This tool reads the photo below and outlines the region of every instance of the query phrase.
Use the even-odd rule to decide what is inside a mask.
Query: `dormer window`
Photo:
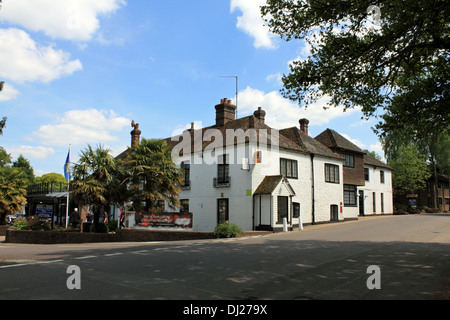
[[[344,167],[348,167],[353,168],[355,167],[354,162],[354,156],[352,155],[347,154],[343,154],[344,160]]]

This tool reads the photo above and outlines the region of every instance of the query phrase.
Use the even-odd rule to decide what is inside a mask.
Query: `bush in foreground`
[[[214,231],[214,235],[218,238],[231,238],[235,237],[240,233],[242,232],[242,229],[238,226],[235,224],[226,222],[221,224],[220,224],[216,227]]]
[[[31,217],[26,220],[17,220],[13,223],[12,228],[12,229],[17,230],[24,230],[43,231],[47,231],[51,229],[51,227],[49,219],[35,217]]]

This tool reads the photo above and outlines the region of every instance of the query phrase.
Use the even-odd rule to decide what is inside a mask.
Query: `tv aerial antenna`
[[[238,117],[238,76],[218,76],[221,78],[235,78],[236,84],[236,94],[235,92],[236,96],[236,120]]]

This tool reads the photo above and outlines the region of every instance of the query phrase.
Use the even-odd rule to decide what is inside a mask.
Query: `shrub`
[[[118,226],[118,220],[111,220],[109,221],[108,222],[108,226],[109,232],[115,232]]]
[[[12,225],[12,227],[11,228],[15,230],[27,230],[27,221],[25,220],[16,220]]]
[[[27,222],[28,226],[28,230],[39,231],[47,231],[51,229],[50,223],[49,219],[40,218],[36,217],[30,217]]]
[[[221,224],[220,224],[216,227],[214,231],[214,235],[218,238],[232,238],[237,236],[242,230],[240,227],[235,224],[226,222]]]
[[[96,233],[108,233],[109,231],[108,226],[103,222],[99,222],[96,229],[95,223],[94,222],[91,226],[91,232]]]
[[[49,219],[35,217],[31,217],[26,220],[17,220],[13,223],[12,228],[15,230],[22,230],[41,231],[47,231],[51,229],[50,223]]]

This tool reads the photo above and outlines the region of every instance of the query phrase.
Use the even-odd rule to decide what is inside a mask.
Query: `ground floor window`
[[[299,218],[300,216],[300,203],[298,203],[294,202],[293,205],[293,218]]]
[[[357,187],[354,185],[344,185],[344,205],[347,206],[357,206]]]
[[[190,213],[189,212],[189,199],[184,199],[180,200],[180,204],[181,206],[180,212]]]

